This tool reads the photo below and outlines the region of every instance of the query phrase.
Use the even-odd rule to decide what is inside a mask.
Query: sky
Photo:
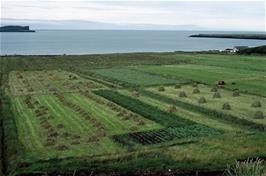
[[[257,1],[187,1],[179,1],[171,0],[167,1],[151,0],[144,1],[138,0],[132,1],[128,0],[120,1],[113,1],[69,0],[21,0],[17,1],[11,0],[1,0],[1,25],[5,24],[29,24],[35,28],[64,29],[109,29],[165,29],[182,30],[186,29],[197,30],[225,30],[248,31],[265,31],[265,0]]]

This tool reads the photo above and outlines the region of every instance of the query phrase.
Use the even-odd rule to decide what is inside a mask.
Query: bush
[[[247,160],[242,162],[238,161],[236,161],[235,165],[231,167],[228,167],[225,172],[225,176],[265,176],[266,173],[265,173],[263,165],[263,161],[257,158],[254,162],[252,159],[247,159]]]

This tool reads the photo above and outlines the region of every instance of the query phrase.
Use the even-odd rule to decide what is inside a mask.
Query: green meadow
[[[136,53],[72,56],[0,56],[0,115],[1,139],[0,162],[1,174],[19,175],[36,174],[59,174],[63,175],[84,174],[108,174],[112,173],[127,174],[145,173],[162,174],[193,174],[214,172],[218,175],[223,173],[226,168],[237,161],[252,158],[266,158],[266,132],[266,60],[264,56],[250,56],[231,54],[217,54],[183,53],[174,52],[170,53]]]

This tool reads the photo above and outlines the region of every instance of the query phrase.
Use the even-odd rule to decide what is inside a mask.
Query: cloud
[[[124,25],[143,24],[166,25],[194,25],[212,29],[254,30],[265,30],[265,7],[264,1],[218,1],[216,2],[206,1],[142,1],[138,0],[134,1],[90,1],[80,0],[76,1],[66,0],[35,0],[29,1],[19,0],[21,1],[4,0],[2,3],[1,14],[1,18],[37,20],[75,20],[92,21],[96,22],[117,24]]]

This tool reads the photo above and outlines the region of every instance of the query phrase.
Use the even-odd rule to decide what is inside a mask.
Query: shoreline
[[[188,37],[203,38],[215,38],[232,39],[241,39],[258,40],[266,40],[266,35],[262,34],[198,34],[196,35],[191,35]]]

